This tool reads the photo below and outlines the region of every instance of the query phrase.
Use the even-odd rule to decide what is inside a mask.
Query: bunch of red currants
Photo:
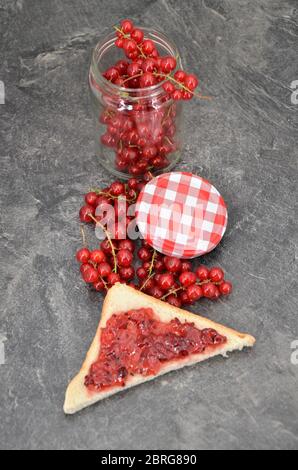
[[[99,224],[106,234],[106,239],[102,241],[98,249],[90,250],[85,246],[77,252],[76,258],[81,265],[80,270],[85,283],[91,284],[96,291],[105,292],[118,282],[127,284],[158,299],[164,300],[174,306],[179,307],[192,304],[203,297],[216,300],[221,296],[229,295],[232,291],[232,284],[224,279],[224,271],[217,266],[210,269],[202,265],[194,270],[191,262],[163,255],[157,252],[143,240],[142,246],[138,248],[137,242],[127,238],[127,227],[134,217],[128,215],[130,206],[135,203],[146,182],[152,177],[149,173],[141,180],[132,177],[127,183],[115,182],[107,188],[90,192],[85,195],[85,204],[80,211],[80,221],[88,223]],[[115,210],[115,233],[112,237],[107,229],[105,216],[97,216],[95,210],[103,204],[110,204]],[[125,211],[121,213],[117,210],[119,202],[126,200]],[[134,268],[135,251],[140,264]]]

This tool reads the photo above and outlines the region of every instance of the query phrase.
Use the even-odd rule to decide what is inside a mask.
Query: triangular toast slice
[[[221,355],[225,356],[230,352],[236,350],[241,350],[245,347],[252,347],[255,342],[255,338],[247,334],[243,334],[207,319],[180,309],[174,307],[165,302],[153,298],[125,285],[120,284],[116,284],[108,293],[104,302],[101,319],[98,328],[97,332],[81,369],[77,376],[72,380],[67,389],[64,407],[65,414],[73,414],[84,408],[97,402],[111,395],[139,384],[171,371],[200,362],[217,355]],[[178,318],[183,324],[185,321],[194,323],[196,328],[202,330],[208,328],[214,329],[221,335],[227,338],[226,343],[208,351],[208,347],[204,353],[190,355],[174,362],[165,362],[161,369],[156,375],[145,376],[141,375],[128,376],[125,386],[115,386],[111,388],[100,391],[92,392],[85,386],[85,377],[88,375],[91,365],[98,360],[100,349],[101,328],[105,328],[108,319],[114,314],[124,313],[133,310],[143,309],[144,308],[151,308],[160,321],[167,323],[176,318]]]

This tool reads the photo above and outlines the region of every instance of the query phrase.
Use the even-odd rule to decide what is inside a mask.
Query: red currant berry
[[[120,37],[116,39],[115,43],[116,47],[121,48],[119,49],[123,48],[124,43],[124,39],[121,37]]]
[[[221,294],[221,293],[218,287],[216,285],[215,287],[215,292],[213,298],[213,300],[218,300],[220,298]]]
[[[102,251],[106,254],[108,255],[112,255],[113,252],[112,251],[111,243],[107,239],[103,241],[100,246]],[[116,248],[116,245],[114,241],[113,244],[114,248]]]
[[[154,44],[152,40],[146,39],[148,40],[144,40],[144,42],[142,44],[142,48],[143,52],[145,55],[149,55],[152,54],[155,48]]]
[[[175,90],[176,89],[174,84],[172,82],[168,81],[167,81],[163,84],[163,88],[167,93],[172,94]]]
[[[93,283],[93,286],[96,291],[101,292],[105,290],[105,285],[103,281],[99,279],[97,282]]]
[[[128,185],[130,189],[136,190],[138,187],[138,180],[134,178],[132,178],[128,181]]]
[[[198,86],[199,82],[196,76],[192,74],[190,74],[186,76],[184,80],[184,85],[191,91],[192,91]]]
[[[204,297],[211,299],[216,295],[216,286],[210,282],[207,283],[202,285],[202,289]]]
[[[186,291],[183,291],[179,296],[180,302],[181,300],[182,305],[192,305],[193,303],[194,302],[190,300]]]
[[[127,68],[127,73],[128,77],[133,77],[139,73],[141,69],[140,68],[139,64],[137,62],[133,62],[129,64]]]
[[[111,286],[112,286],[119,282],[120,282],[120,278],[119,274],[115,273],[110,273],[108,276],[107,281],[110,287]]]
[[[233,289],[232,283],[228,281],[223,281],[219,286],[220,293],[223,295],[227,295],[231,294],[231,293]]]
[[[188,272],[184,272],[180,275],[179,280],[183,287],[187,287],[192,285],[195,284],[196,280],[196,274],[190,271],[186,271]]]
[[[146,279],[148,274],[147,275],[147,270],[142,267],[139,267],[136,272],[137,276],[139,279],[144,280]]]
[[[182,261],[181,266],[181,272],[191,271],[192,266],[190,262],[186,261]]]
[[[207,267],[203,265],[202,265],[197,268],[196,273],[197,278],[201,281],[205,281],[209,279],[209,271]]]
[[[117,79],[119,78],[119,72],[116,67],[110,67],[109,70],[108,68],[104,74],[104,77],[109,81],[113,82]]]
[[[151,251],[147,248],[143,247],[139,249],[138,253],[138,257],[141,261],[145,262],[150,260],[152,256]]]
[[[123,183],[118,182],[114,182],[110,187],[110,192],[113,196],[117,197],[124,194],[125,192],[125,187]]]
[[[202,297],[203,296],[203,292],[201,287],[199,285],[195,284],[189,286],[186,291],[188,296],[191,301],[196,301]]]
[[[187,75],[186,74],[183,70],[178,70],[174,75],[175,80],[176,80],[181,83],[183,83]]]
[[[93,222],[92,217],[90,217],[90,213],[93,217],[95,214],[95,208],[92,206],[86,205],[81,208],[79,214],[80,219],[82,222],[89,223]]]
[[[162,290],[166,291],[172,288],[175,283],[175,281],[173,275],[169,273],[164,273],[166,274],[161,274],[159,281],[159,286]]]
[[[133,260],[133,255],[131,251],[130,250],[122,249],[117,253],[117,261],[120,267],[122,267],[126,268],[130,266]]]
[[[99,275],[96,269],[91,266],[88,268],[90,269],[86,269],[83,274],[83,278],[86,283],[94,283],[98,281],[99,277]]]
[[[122,20],[120,24],[121,24],[121,29],[124,34],[128,34],[132,32],[134,27],[132,21],[128,19],[124,19],[126,20]]]
[[[181,271],[181,263],[180,259],[173,257],[166,256],[164,259],[164,263],[167,270],[172,273],[177,273]]]
[[[161,299],[161,298],[164,294],[162,290],[162,289],[157,286],[154,286],[149,290],[149,294],[155,298],[160,299]]]
[[[90,251],[86,248],[81,248],[76,254],[76,258],[78,262],[83,263],[87,263],[90,257]]]
[[[161,71],[166,74],[167,74],[173,71],[176,67],[176,60],[175,58],[171,56],[166,56],[168,57],[163,57],[161,63]]]
[[[140,78],[140,88],[145,88],[150,87],[156,84],[156,80],[154,76],[150,73],[149,72],[145,72]]]
[[[123,48],[127,55],[134,54],[137,52],[137,46],[134,40],[127,39],[124,41]],[[132,58],[131,56],[130,58]]]
[[[181,90],[176,89],[172,94],[171,97],[172,95],[173,100],[177,101],[182,99],[182,94]]]
[[[84,275],[84,273],[90,268],[90,264],[86,263],[82,264],[80,267],[80,271],[82,275],[83,277]]]
[[[123,60],[119,60],[115,65],[115,66],[119,72],[119,73],[121,76],[126,74],[127,68],[129,63]],[[123,48],[123,45],[122,46]]]
[[[98,267],[98,271],[99,275],[103,278],[106,278],[112,272],[112,268],[111,267],[107,262],[102,262],[104,263],[100,263],[100,265]]]
[[[173,294],[170,294],[166,299],[167,302],[171,305],[177,308],[181,308],[182,304],[181,299]]]
[[[156,260],[154,265],[154,269],[156,272],[157,273],[162,273],[164,271],[165,267],[164,262],[161,260]]]
[[[215,267],[211,269],[209,273],[209,277],[212,282],[221,282],[224,278],[224,273],[222,269],[218,267]]]
[[[132,252],[133,253],[135,249],[135,245],[133,241],[129,239],[125,239],[127,240],[122,240],[120,241],[118,246],[119,250],[128,250]]]
[[[131,32],[131,38],[138,44],[139,44],[143,41],[144,35],[143,31],[137,28]]]
[[[122,280],[128,281],[133,279],[135,275],[135,271],[133,267],[124,267],[119,270],[119,273]]]
[[[150,58],[144,60],[141,67],[143,71],[144,72],[153,73],[156,67],[156,64],[154,59]]]
[[[97,264],[99,264],[105,261],[105,255],[103,251],[101,250],[94,250],[91,252],[90,259],[91,261]]]
[[[90,192],[85,195],[85,201],[87,205],[96,206],[97,204],[97,199],[98,197],[96,193],[94,192]]]

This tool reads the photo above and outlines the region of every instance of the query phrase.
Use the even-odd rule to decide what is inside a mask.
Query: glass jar
[[[95,120],[95,132],[96,154],[104,168],[118,177],[124,179],[141,176],[149,171],[153,174],[169,171],[174,167],[179,159],[181,150],[181,103],[173,100],[169,97],[163,88],[164,81],[147,88],[127,88],[115,85],[103,77],[103,73],[120,59],[127,60],[123,56],[123,51],[115,46],[115,33],[112,33],[99,42],[93,52],[89,75],[89,83]],[[182,67],[176,46],[161,33],[148,28],[142,28],[145,34],[145,38],[153,40],[160,55],[170,55],[176,57],[178,69]]]

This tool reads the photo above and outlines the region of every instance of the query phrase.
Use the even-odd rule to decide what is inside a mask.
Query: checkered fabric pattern
[[[228,216],[225,202],[215,187],[201,177],[185,172],[174,172],[158,176],[148,183],[144,188],[139,197],[136,208],[136,220],[141,234],[146,241],[154,248],[165,255],[188,259],[200,256],[213,250],[221,240],[226,230]]]

